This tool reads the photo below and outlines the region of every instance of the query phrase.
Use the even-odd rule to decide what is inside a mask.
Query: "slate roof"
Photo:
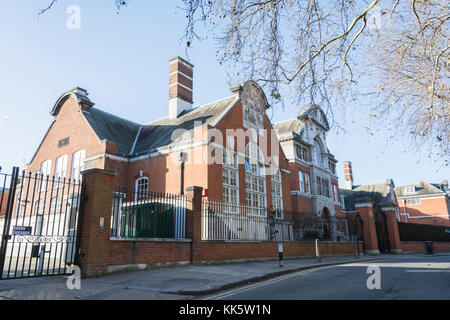
[[[413,196],[439,194],[445,194],[445,192],[436,187],[432,184],[422,181],[418,184],[405,185],[401,186],[395,187],[395,192],[398,197]],[[405,188],[409,186],[414,186],[416,192],[414,193],[405,193]]]
[[[88,111],[82,110],[82,113],[100,140],[106,139],[112,142],[115,142],[119,144],[119,153],[123,155],[128,155],[131,153],[134,142],[135,141],[141,125],[108,113],[93,107],[91,107]]]
[[[236,100],[235,95],[227,98],[185,111],[175,119],[170,120],[168,117],[161,119],[142,125],[113,115],[93,107],[89,108],[89,111],[81,111],[90,125],[100,139],[106,139],[119,144],[119,153],[124,156],[135,156],[151,152],[158,148],[165,147],[182,142],[185,139],[189,139],[193,136],[194,124],[197,120],[214,127],[225,115],[234,104]],[[179,129],[185,130],[182,136],[177,133],[177,138],[172,141],[172,134]]]
[[[136,147],[133,154],[139,154],[146,153],[161,147],[173,145],[189,139],[193,136],[194,124],[201,121],[202,125],[205,123],[212,126],[216,126],[226,113],[233,106],[236,99],[234,95],[227,98],[211,103],[192,109],[186,110],[175,119],[171,120],[168,117],[148,123],[144,125],[137,141]],[[186,130],[182,136],[174,130]],[[172,142],[172,134],[175,134],[174,138]]]
[[[392,180],[388,179],[383,183],[370,184],[366,185],[354,186],[352,190],[344,189],[340,189],[341,194],[344,196],[345,206],[346,210],[354,210],[354,200],[358,199],[369,198],[378,204],[382,204],[391,203],[389,197],[390,188],[389,187]]]
[[[279,135],[289,134],[293,132],[299,133],[303,127],[303,122],[296,118],[295,118],[283,121],[273,124],[273,128],[279,133]]]

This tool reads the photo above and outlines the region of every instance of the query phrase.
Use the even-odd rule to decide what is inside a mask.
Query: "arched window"
[[[137,179],[136,178],[135,195],[135,200],[146,200],[148,197],[148,178],[146,177],[141,177]]]
[[[317,138],[315,139],[314,140],[314,146],[315,162],[318,166],[323,168],[325,167],[323,158],[324,148],[321,141]]]
[[[264,159],[261,151],[257,144],[250,142],[246,147],[245,155],[246,187],[246,204],[254,208],[260,208],[252,211],[253,214],[262,215],[266,215],[266,211],[261,209],[266,207],[266,191],[264,169]]]

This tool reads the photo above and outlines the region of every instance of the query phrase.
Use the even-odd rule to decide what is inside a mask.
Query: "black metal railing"
[[[175,195],[158,192],[152,192],[145,189],[140,189],[136,190],[133,188],[116,186],[114,190],[111,230],[111,237],[116,238],[185,238],[186,234],[185,230],[186,226],[186,197],[181,195]]]
[[[294,228],[295,240],[301,241],[302,240],[311,240],[318,239],[332,241],[351,240],[351,235],[349,231],[349,224],[347,218],[343,217],[317,215],[309,213],[293,212],[289,212],[289,216],[294,220]]]
[[[9,174],[0,173],[0,234],[2,239],[0,254],[0,278],[4,279],[62,274],[66,274],[68,266],[76,263],[79,240],[78,226],[81,212],[83,187],[80,181],[58,177],[44,176],[38,173],[19,172],[18,168],[14,168],[13,173]]]

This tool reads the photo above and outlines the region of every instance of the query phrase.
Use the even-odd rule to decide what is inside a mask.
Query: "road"
[[[305,299],[322,300],[336,299],[351,300],[392,300],[405,299],[446,300],[450,299],[450,255],[433,256],[416,255],[369,262],[352,263],[343,265],[324,267],[298,272],[261,282],[204,297],[205,300],[299,300]],[[379,280],[380,289],[374,288],[369,290],[367,283],[376,286],[374,268],[368,271],[369,266],[379,266]]]

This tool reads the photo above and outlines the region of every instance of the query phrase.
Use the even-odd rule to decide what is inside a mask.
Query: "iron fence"
[[[185,238],[186,234],[185,230],[186,226],[186,196],[174,195],[165,193],[153,192],[146,190],[137,190],[127,187],[116,186],[114,192],[112,216],[111,217],[111,237],[118,238]]]
[[[266,208],[259,208],[238,204],[231,204],[220,201],[215,201],[203,199],[202,206],[202,240],[220,240],[265,241],[269,240],[278,241],[293,241],[293,235],[292,222],[278,218],[276,216],[282,216],[281,212],[276,213],[271,211]]]
[[[347,218],[332,216],[327,217],[306,213],[297,213],[293,212],[292,215],[296,221],[295,236],[295,240],[312,240],[317,239],[333,241],[339,241],[344,240],[348,241],[352,239],[352,237],[349,231],[349,226]]]
[[[68,266],[76,263],[80,236],[78,232],[82,202],[83,187],[80,181],[58,177],[44,176],[38,173],[20,173],[16,166],[11,174],[0,174],[0,234],[1,238],[0,261],[0,279],[21,278],[26,277],[67,274]]]

